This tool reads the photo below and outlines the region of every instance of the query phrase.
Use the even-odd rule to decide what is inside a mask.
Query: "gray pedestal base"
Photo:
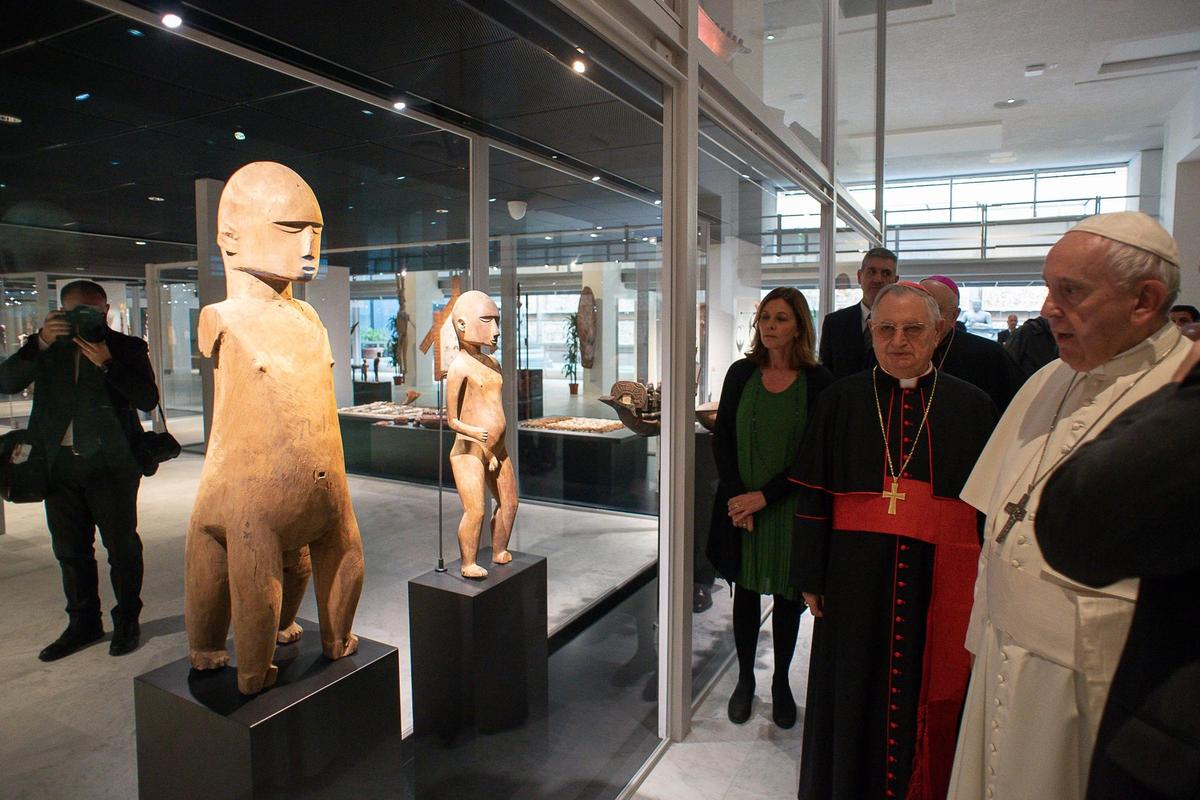
[[[411,787],[405,786],[400,710],[398,649],[363,637],[356,655],[332,662],[322,656],[318,624],[301,620],[306,633],[298,643],[278,648],[275,660],[280,672],[275,687],[251,698],[237,692],[235,669],[193,671],[186,657],[135,678],[135,706],[140,800],[199,798],[341,798],[363,791],[368,796],[411,797]]]

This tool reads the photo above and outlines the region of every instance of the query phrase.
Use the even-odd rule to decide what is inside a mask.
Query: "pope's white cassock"
[[[1035,374],[1016,396],[989,440],[960,497],[988,515],[966,644],[976,659],[969,686],[948,797],[952,800],[1075,800],[1084,796],[1091,753],[1111,680],[1126,638],[1137,593],[1137,580],[1126,580],[1097,591],[1067,578],[1046,565],[1035,537],[1034,520],[1043,483],[1034,487],[1026,515],[999,544],[996,538],[1008,520],[1005,505],[1022,499],[1046,444],[1042,473],[1083,442],[1091,439],[1124,410],[1168,382],[1191,345],[1170,322],[1147,339],[1091,371],[1080,374],[1058,359]],[[1070,384],[1055,431],[1049,428]]]

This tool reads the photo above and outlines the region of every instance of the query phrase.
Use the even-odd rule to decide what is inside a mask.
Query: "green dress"
[[[788,388],[778,393],[770,393],[762,384],[762,372],[758,368],[746,383],[738,406],[736,421],[738,469],[747,492],[758,490],[777,474],[792,467],[807,421],[806,375],[802,369]],[[755,514],[753,532],[742,532],[741,565],[736,584],[762,594],[775,594],[797,601],[800,595],[791,582],[791,558],[796,498],[793,492],[785,498],[770,504]]]

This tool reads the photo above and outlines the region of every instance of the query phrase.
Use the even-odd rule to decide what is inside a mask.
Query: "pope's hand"
[[[802,594],[804,601],[814,618],[819,618],[823,617],[823,608],[824,596],[805,592]]]

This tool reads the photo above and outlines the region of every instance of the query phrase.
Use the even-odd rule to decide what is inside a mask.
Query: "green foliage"
[[[387,339],[387,335],[385,331],[377,328],[366,328],[360,335],[360,340],[364,346],[382,346]]]
[[[580,342],[577,324],[578,320],[578,314],[570,314],[567,319],[566,332],[566,349],[562,371],[563,375],[572,383],[578,383],[579,365],[579,348]]]

